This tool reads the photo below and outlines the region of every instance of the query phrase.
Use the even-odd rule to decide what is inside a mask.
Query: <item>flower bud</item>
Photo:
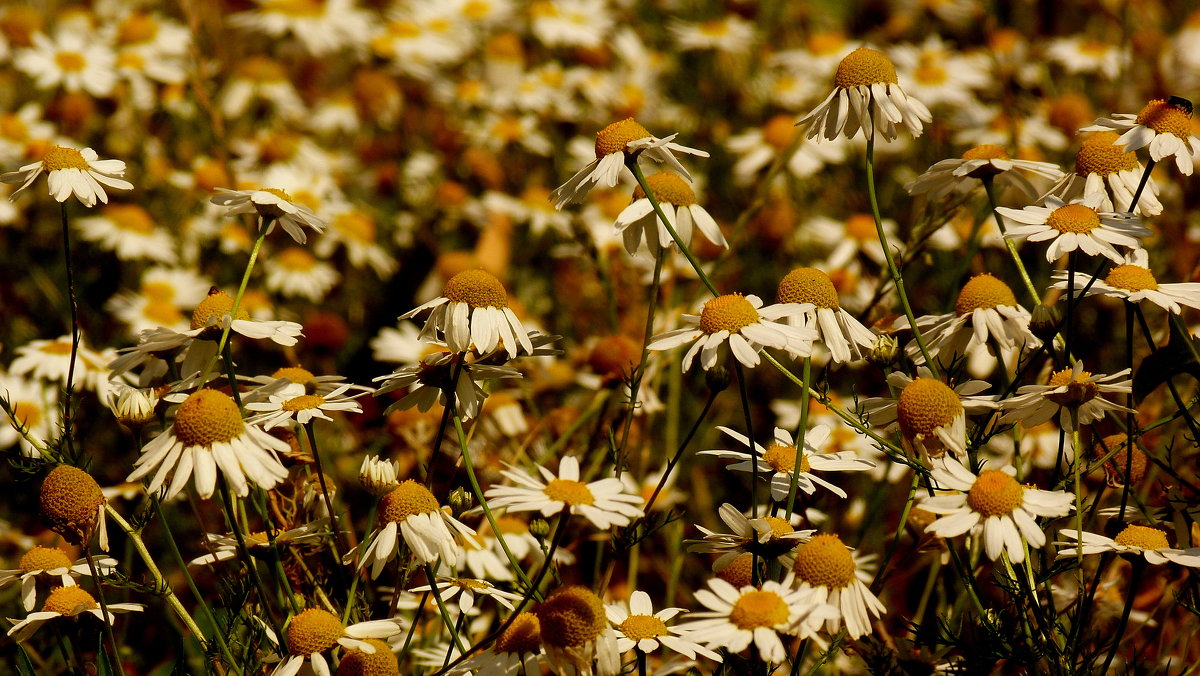
[[[872,364],[882,369],[886,369],[894,363],[898,353],[898,342],[893,336],[887,335],[880,335],[876,340],[875,344],[867,355],[867,360]]]
[[[154,419],[158,398],[152,389],[145,390],[118,384],[109,395],[109,406],[118,421],[124,426],[134,430],[140,429]]]
[[[1039,303],[1034,309],[1031,315],[1030,330],[1033,334],[1043,341],[1048,342],[1054,338],[1061,318],[1060,314],[1055,306],[1049,306]]]
[[[473,506],[474,502],[472,494],[460,487],[452,490],[447,501],[452,511],[452,516],[459,518],[462,514]]]
[[[364,489],[375,497],[380,497],[390,492],[399,485],[398,474],[398,464],[383,459],[377,456],[368,456],[364,460],[360,469],[359,480]]]
[[[545,519],[539,518],[535,518],[529,522],[529,532],[539,541],[544,541],[550,532],[550,525]]]
[[[705,372],[705,377],[706,385],[711,393],[715,394],[727,389],[731,382],[731,377],[728,369],[720,364]]]

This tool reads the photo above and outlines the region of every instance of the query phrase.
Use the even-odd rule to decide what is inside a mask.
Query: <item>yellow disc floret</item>
[[[495,653],[502,654],[524,655],[538,653],[542,644],[539,617],[531,612],[522,612],[496,640],[495,645]]]
[[[977,309],[990,309],[1000,306],[1018,306],[1015,295],[1009,286],[995,277],[987,273],[982,273],[971,278],[964,286],[959,295],[955,305],[956,314],[960,316],[970,314]]]
[[[1170,548],[1165,531],[1149,527],[1136,525],[1129,525],[1119,533],[1113,540],[1118,544],[1131,547],[1135,547],[1145,550],[1157,550]]]
[[[616,626],[628,639],[636,643],[644,639],[654,639],[670,633],[664,622],[660,619],[652,615],[631,615],[622,622]]]
[[[730,612],[729,621],[740,629],[751,631],[760,628],[771,628],[788,623],[790,612],[783,598],[773,591],[755,590],[743,594],[735,603]]]
[[[812,586],[840,589],[854,582],[856,578],[856,566],[851,553],[836,534],[817,534],[797,551],[793,569],[798,579]]]
[[[319,608],[309,608],[292,619],[287,631],[287,645],[291,655],[308,655],[325,652],[336,645],[339,638],[343,637],[345,629],[338,616]]]
[[[740,293],[733,293],[720,296],[707,301],[702,310],[699,323],[701,330],[708,334],[714,334],[720,331],[735,333],[745,327],[758,322],[759,318],[758,312],[750,302]]]
[[[73,616],[83,611],[95,609],[99,607],[98,603],[88,592],[77,586],[65,586],[52,589],[42,608],[43,612],[54,612],[66,616]]]
[[[609,125],[596,134],[595,147],[595,154],[598,159],[617,152],[624,152],[628,143],[653,136],[648,131],[631,117]]]
[[[782,151],[788,148],[794,139],[797,132],[794,116],[785,114],[781,114],[773,117],[764,125],[762,131],[763,141],[777,151]]]
[[[595,499],[593,494],[586,484],[578,481],[562,479],[554,479],[549,482],[543,491],[551,500],[560,501],[572,506],[585,505],[590,505],[594,504]]]
[[[1052,388],[1067,388],[1062,392],[1052,392],[1045,395],[1047,399],[1062,406],[1077,406],[1090,400],[1098,395],[1099,390],[1097,384],[1088,381],[1092,376],[1091,372],[1082,371],[1076,376],[1071,368],[1066,368],[1059,371],[1052,373],[1048,381],[1048,386]]]
[[[438,502],[431,492],[422,485],[414,480],[409,479],[401,483],[393,490],[381,498],[379,509],[380,517],[385,522],[400,522],[416,514],[436,513],[440,510]]]
[[[79,150],[57,145],[48,149],[42,158],[42,166],[47,171],[53,171],[69,169],[87,170],[90,166]]]
[[[967,494],[967,503],[972,510],[986,517],[997,516],[1007,516],[1021,506],[1024,489],[1016,479],[1001,470],[982,470]]]
[[[914,438],[919,435],[926,436],[933,434],[935,429],[950,425],[957,416],[963,413],[962,403],[957,393],[939,380],[921,377],[915,379],[903,389],[897,400],[897,419],[904,435],[909,438]]]
[[[541,638],[548,645],[560,647],[569,647],[580,646],[599,637],[608,625],[604,605],[600,598],[588,588],[580,585],[571,585],[557,589],[551,593],[536,611],[541,629]]]
[[[751,585],[753,577],[752,574],[755,556],[751,553],[745,553],[738,556],[724,568],[717,572],[717,576],[737,588]]]
[[[876,84],[898,84],[895,66],[888,57],[879,51],[864,47],[860,47],[848,55],[840,62],[835,75],[834,83],[837,88],[851,88]]]
[[[311,271],[317,264],[317,260],[308,250],[298,247],[289,247],[276,255],[274,260],[287,270],[303,272]]]
[[[508,297],[505,287],[493,274],[481,269],[473,269],[461,272],[451,277],[444,287],[443,296],[453,302],[465,303],[473,308],[482,308],[491,307],[504,308],[508,306]]]
[[[1140,166],[1135,153],[1126,151],[1124,147],[1115,143],[1120,136],[1114,131],[1095,132],[1084,139],[1076,157],[1076,173],[1080,176],[1096,175],[1105,176],[1122,171],[1135,170]]]
[[[149,234],[155,232],[155,225],[153,219],[145,209],[137,205],[128,205],[114,204],[105,206],[102,210],[103,215],[113,221],[119,229],[142,234]]]
[[[1186,140],[1191,136],[1191,116],[1189,112],[1162,99],[1156,99],[1150,101],[1137,115],[1135,122],[1153,130],[1158,133],[1169,133]]]
[[[285,367],[278,369],[272,374],[271,378],[286,378],[292,383],[308,387],[313,381],[315,377],[313,373],[299,366]]]
[[[97,482],[86,471],[67,465],[60,465],[48,474],[42,484],[39,497],[42,518],[49,528],[63,536],[73,544],[81,544],[92,531],[98,517],[100,508],[105,504],[105,498]]]
[[[72,563],[64,551],[56,547],[35,546],[20,558],[18,568],[24,573],[29,573],[35,571],[44,571],[57,570],[70,567]]]
[[[793,270],[787,274],[779,284],[777,291],[777,302],[784,303],[811,303],[819,308],[840,309],[840,303],[836,288],[828,274],[816,268],[806,267],[801,267]]]
[[[678,206],[689,206],[697,202],[695,193],[681,177],[671,172],[663,171],[647,177],[647,183],[657,200],[661,203],[666,203]],[[639,184],[633,192],[633,200],[644,199],[646,194]]]
[[[303,395],[289,399],[281,404],[281,408],[285,411],[295,412],[304,410],[317,409],[325,403],[325,398],[318,395]]]
[[[397,676],[399,672],[397,658],[387,643],[378,639],[366,639],[363,641],[375,648],[374,652],[370,653],[354,648],[347,650],[338,666],[337,676]]]
[[[205,299],[198,304],[193,313],[191,323],[191,330],[200,329],[218,323],[223,317],[232,313],[234,299],[214,286]],[[244,306],[239,308],[238,316],[234,319],[244,320],[249,319],[249,315]]]
[[[1100,226],[1100,220],[1096,210],[1083,204],[1075,203],[1065,205],[1054,210],[1047,218],[1046,225],[1063,233],[1085,234]]]
[[[1158,285],[1153,273],[1148,269],[1136,265],[1124,264],[1114,267],[1105,278],[1105,283],[1112,287],[1133,292],[1148,290],[1156,290]]]
[[[791,475],[795,468],[798,457],[800,462],[800,472],[805,473],[811,471],[807,455],[798,450],[796,446],[777,443],[770,443],[762,457],[762,461],[768,464],[777,472]]]
[[[962,160],[1009,160],[1010,156],[1003,147],[995,144],[984,144],[970,148],[962,154]],[[989,162],[988,162],[970,172],[968,175],[975,178],[983,178],[987,176],[995,176],[1003,171]]]
[[[174,424],[174,435],[186,447],[197,446],[210,448],[214,443],[226,443],[240,436],[244,431],[245,426],[236,402],[228,395],[216,390],[202,389],[193,393],[178,407]]]

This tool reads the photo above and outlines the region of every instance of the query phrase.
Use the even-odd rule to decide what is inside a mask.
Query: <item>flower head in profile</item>
[[[729,503],[723,503],[718,510],[718,514],[726,526],[730,529],[731,533],[717,533],[697,525],[704,537],[699,540],[687,540],[688,551],[694,552],[719,554],[712,566],[713,572],[720,573],[745,554],[753,554],[769,562],[777,560],[786,565],[791,565],[796,547],[810,537],[816,531],[810,530],[796,530],[790,522],[780,517],[766,515],[751,519]]]
[[[779,320],[799,314],[805,310],[805,306],[790,303],[782,303],[765,306],[757,296],[734,293],[715,297],[706,302],[698,315],[683,314],[683,320],[688,326],[653,337],[646,349],[653,350],[666,350],[692,343],[682,359],[683,371],[689,370],[698,355],[703,369],[708,371],[717,365],[722,348],[726,347],[740,363],[748,367],[757,366],[760,361],[759,352],[766,347],[788,350],[793,353],[806,355],[811,353],[812,342],[817,336],[816,331],[810,328],[789,325]]]
[[[1054,181],[1061,179],[1064,173],[1058,165],[1044,162],[1011,158],[1003,146],[992,144],[981,144],[973,147],[964,152],[961,158],[952,158],[939,161],[904,187],[909,194],[928,194],[931,199],[940,199],[952,193],[963,193],[982,186],[982,179],[993,179],[997,186],[1013,185],[1030,198],[1037,198],[1043,192],[1031,182],[1024,174]]]
[[[42,173],[46,172],[50,195],[58,202],[64,202],[74,194],[84,206],[91,207],[98,201],[108,203],[108,198],[104,186],[120,190],[131,190],[133,185],[119,177],[124,176],[126,164],[119,160],[99,160],[96,152],[89,147],[81,150],[57,145],[49,148],[40,161],[25,165],[16,171],[0,175],[0,181],[7,183],[22,183],[10,196],[11,201],[34,182]]]
[[[380,498],[378,510],[380,523],[363,553],[361,567],[370,566],[372,578],[377,577],[387,563],[398,555],[402,539],[420,564],[432,563],[440,558],[444,564],[454,567],[462,554],[461,539],[474,535],[475,531],[452,517],[443,509],[430,491],[418,482],[410,479],[403,482]]]
[[[536,511],[545,516],[556,515],[569,506],[572,513],[582,516],[599,529],[628,525],[632,519],[642,516],[642,496],[627,493],[621,479],[610,477],[586,483],[580,480],[579,460],[574,456],[563,456],[557,476],[539,464],[540,480],[514,467],[500,473],[516,486],[492,486],[484,494],[492,508],[503,508],[510,512]]]
[[[1002,401],[1000,407],[1004,413],[1001,419],[1002,423],[1018,421],[1026,428],[1041,424],[1058,414],[1060,427],[1068,432],[1101,419],[1109,412],[1130,412],[1127,407],[1110,401],[1099,395],[1107,393],[1126,394],[1131,393],[1132,381],[1127,378],[1131,370],[1125,369],[1112,375],[1094,374],[1083,370],[1083,361],[1077,361],[1074,366],[1051,373],[1045,385],[1027,385],[1019,388],[1016,395]]]
[[[304,244],[307,240],[306,229],[319,233],[323,232],[327,224],[324,219],[320,218],[307,206],[298,202],[288,193],[280,189],[268,188],[253,190],[233,190],[222,188],[216,188],[217,194],[210,199],[214,204],[227,207],[226,215],[246,214],[253,213],[261,217],[268,227],[268,235],[277,223],[299,244]]]
[[[351,650],[357,650],[367,654],[374,654],[379,648],[370,639],[386,639],[400,633],[405,627],[399,620],[380,620],[361,622],[346,627],[335,614],[320,608],[310,608],[291,618],[286,630],[287,657],[271,672],[271,676],[295,676],[308,663],[313,673],[322,676],[331,676],[332,672],[324,654],[338,646]]]
[[[843,363],[860,359],[876,342],[877,336],[841,306],[837,290],[828,274],[819,268],[801,267],[792,270],[781,280],[778,286],[776,299],[779,304],[796,304],[810,308],[798,315],[790,315],[786,321],[793,326],[804,326],[816,330],[818,337],[814,340],[826,348],[835,362]]]
[[[1062,547],[1058,552],[1058,557],[1076,556],[1082,542],[1082,553],[1086,555],[1108,552],[1114,552],[1143,558],[1149,564],[1160,565],[1168,562],[1194,568],[1200,568],[1200,547],[1180,549],[1170,547],[1166,532],[1154,527],[1132,524],[1127,526],[1113,538],[1089,532],[1082,532],[1072,529],[1064,529],[1058,534],[1069,541],[1054,543]]]
[[[89,546],[93,537],[97,535],[101,549],[108,551],[107,522],[105,511],[107,501],[97,482],[86,472],[70,465],[59,465],[49,472],[42,483],[39,493],[40,516],[47,527],[60,535],[71,544]]]
[[[45,623],[59,619],[76,619],[86,615],[90,615],[111,625],[115,620],[114,613],[144,611],[145,605],[134,603],[107,603],[108,617],[103,613],[98,602],[92,595],[78,586],[62,586],[53,589],[44,603],[41,611],[30,613],[25,619],[18,621],[9,619],[14,625],[8,632],[8,636],[18,643],[28,639]]]
[[[1083,296],[1102,295],[1140,304],[1144,301],[1154,304],[1173,314],[1180,314],[1183,307],[1200,308],[1200,283],[1191,282],[1175,283],[1160,283],[1149,267],[1148,254],[1145,249],[1139,248],[1126,254],[1122,263],[1110,269],[1102,279],[1080,272],[1076,273],[1074,296],[1080,297],[1082,289],[1087,289]],[[1068,271],[1055,271],[1051,288],[1065,290],[1069,283]]]
[[[871,617],[879,618],[887,609],[867,587],[872,577],[863,564],[869,561],[869,557],[861,557],[845,545],[837,534],[827,533],[815,535],[796,550],[791,576],[796,587],[800,589],[811,589],[817,592],[815,602],[829,604],[837,608],[851,638],[857,639],[871,631]],[[839,618],[832,618],[825,624],[828,631],[835,632],[840,624]]]
[[[1138,114],[1117,114],[1110,118],[1098,118],[1093,125],[1081,128],[1080,132],[1113,131],[1121,134],[1115,142],[1129,152],[1148,146],[1151,159],[1157,162],[1174,156],[1178,170],[1184,175],[1191,175],[1196,154],[1200,151],[1200,139],[1192,131],[1192,103],[1186,99],[1173,96],[1166,100],[1156,99],[1149,101]]]
[[[924,104],[906,95],[899,85],[895,67],[889,58],[881,52],[865,47],[860,47],[845,57],[839,64],[834,77],[834,88],[824,101],[799,121],[799,125],[810,125],[806,137],[833,141],[842,135],[852,139],[861,129],[869,139],[877,132],[887,140],[895,140],[898,136],[897,125],[905,127],[917,138],[923,131],[923,124],[932,122],[932,116]]]
[[[677,628],[666,625],[686,610],[679,608],[665,608],[655,613],[650,598],[645,591],[638,590],[632,593],[628,603],[610,604],[606,607],[607,618],[617,632],[617,648],[622,654],[635,648],[642,653],[652,653],[662,646],[693,659],[699,654],[719,662],[723,660],[720,655],[690,640]]]
[[[91,575],[91,569],[85,557],[73,562],[61,548],[36,545],[19,558],[17,569],[0,570],[0,589],[18,580],[21,582],[21,597],[25,611],[32,611],[36,604],[38,581],[47,582],[56,587],[67,587],[76,585],[76,578]],[[117,566],[117,560],[106,557],[95,559],[98,573],[107,574]]]
[[[514,619],[489,648],[460,664],[453,673],[458,674],[474,673],[481,674],[494,674],[498,676],[520,676],[526,674],[537,674],[542,672],[542,665],[547,661],[541,634],[541,626],[538,616],[532,612],[522,612]]]
[[[461,353],[476,349],[480,354],[492,351],[501,345],[511,358],[515,358],[523,347],[527,354],[534,351],[528,333],[509,305],[509,297],[504,285],[492,274],[482,269],[471,269],[456,274],[447,281],[440,296],[401,315],[400,319],[410,318],[425,311],[431,310],[420,335],[421,340],[437,339],[439,332],[452,352]]]
[[[609,626],[603,602],[590,588],[580,585],[566,585],[553,590],[535,611],[540,625],[541,640],[548,660],[558,673],[569,673],[568,668],[581,675],[597,673],[592,664],[597,663],[599,674],[615,675],[620,671],[620,659],[615,631]]]
[[[966,454],[966,414],[992,410],[996,406],[990,399],[976,395],[988,387],[987,383],[973,380],[962,383],[952,388],[921,369],[921,375],[914,379],[897,370],[888,376],[888,385],[899,392],[898,397],[871,398],[862,402],[862,407],[868,416],[872,427],[883,426],[888,430],[894,425],[898,426],[906,446],[932,457],[942,456],[948,449],[960,457]]]
[[[665,217],[685,245],[691,241],[695,227],[708,241],[724,249],[729,245],[712,216],[698,203],[695,193],[679,175],[666,171],[647,176],[647,182]],[[665,247],[672,248],[675,244],[669,232],[659,219],[645,191],[639,186],[634,190],[632,203],[616,218],[615,228],[622,236],[626,251],[632,255],[639,249],[644,234],[648,250],[656,255]]]
[[[1066,173],[1050,190],[1048,194],[1063,202],[1069,202],[1095,195],[1099,196],[1098,212],[1133,212],[1146,217],[1162,213],[1163,207],[1158,198],[1158,189],[1153,177],[1147,177],[1135,209],[1131,207],[1145,171],[1136,154],[1118,143],[1119,135],[1114,130],[1090,133],[1082,142],[1076,156],[1075,171]]]
[[[1005,236],[1011,239],[1020,238],[1035,242],[1050,242],[1045,256],[1048,262],[1054,262],[1064,255],[1077,249],[1089,256],[1102,255],[1119,264],[1123,256],[1115,249],[1116,245],[1132,248],[1140,246],[1139,238],[1151,236],[1151,231],[1145,228],[1136,216],[1100,211],[1105,197],[1099,193],[1092,193],[1068,203],[1052,196],[1045,197],[1045,206],[1028,206],[1022,209],[997,207],[997,213],[1013,221],[1016,225],[1010,225]]]

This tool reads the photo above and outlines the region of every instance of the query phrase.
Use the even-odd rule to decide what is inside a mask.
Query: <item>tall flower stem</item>
[[[268,596],[266,590],[247,545],[242,530],[243,526],[237,521],[235,508],[231,494],[224,479],[218,479],[217,484],[222,500],[227,522],[235,537],[239,553],[242,557],[258,593],[263,609],[263,613],[270,622],[277,636],[284,637],[283,626],[271,610]]]
[[[759,454],[757,453],[748,393],[745,381],[745,373],[740,362],[735,359],[733,361],[737,378],[745,425],[752,471],[752,484],[750,493],[751,509],[751,518],[758,518],[758,505],[757,501],[759,470],[758,466]],[[758,586],[761,581],[759,577],[759,563],[760,555],[756,552],[752,552],[752,563],[751,576],[753,585]],[[752,650],[752,656],[757,653]]]
[[[465,649],[459,636],[456,623],[451,620],[449,614],[441,597],[437,583],[434,568],[429,564],[424,564],[424,570],[429,581],[432,595],[435,601],[444,624],[450,632],[454,646],[461,654],[465,653]],[[399,594],[399,589],[393,593]]]
[[[259,234],[254,242],[237,292],[230,311],[230,323],[223,328],[216,353],[210,360],[200,375],[199,383],[203,385],[206,381],[208,374],[212,371],[219,356],[222,355],[227,344],[233,321],[237,318],[248,283],[259,253],[269,230],[269,221],[260,217],[259,222]]]
[[[342,592],[348,592],[350,585],[346,577],[346,572],[341,562],[343,558],[341,540],[340,527],[338,521],[338,513],[334,508],[328,488],[318,447],[316,441],[313,421],[309,420],[304,426],[309,443],[316,465],[318,479],[326,508],[329,513],[332,535],[331,542],[336,559],[335,565],[336,575]]]
[[[102,589],[102,582],[89,546],[85,546],[83,552],[86,560],[95,586],[96,598],[100,606],[101,611],[105,619],[103,623],[103,631],[109,643],[112,654],[112,660],[116,665],[118,673],[124,676],[123,660],[120,655],[119,647],[114,635],[112,625],[109,619],[112,615],[109,611],[105,596]]]
[[[648,307],[640,358],[638,364],[631,375],[630,387],[630,396],[626,418],[623,426],[616,465],[616,472],[619,479],[624,467],[624,456],[637,404],[641,383],[644,377],[648,354],[648,346],[654,331],[654,320],[656,315],[663,263],[666,256],[666,251],[661,251],[656,255],[651,286],[647,299]]]
[[[1006,247],[1018,271],[1034,305],[1041,304],[1041,298],[1034,285],[1029,274],[1022,261],[1014,243],[1007,235],[1003,217],[996,211],[997,203],[994,190],[994,177],[986,176],[981,179],[984,186],[991,210],[1001,234]]]
[[[811,398],[807,393],[808,388],[811,381],[811,357],[805,357],[802,366],[802,388],[800,417],[795,437],[796,455],[794,466],[790,482],[786,505],[786,518],[790,521],[794,510],[805,445],[805,440],[808,424],[809,411]]]
[[[74,377],[80,342],[80,333],[70,240],[70,232],[67,207],[66,202],[60,202],[60,208],[63,245],[71,326],[71,349],[66,382],[63,409],[64,435],[69,455],[74,456],[73,431],[73,407]]]
[[[704,285],[713,296],[720,296],[716,288],[687,246],[681,239],[674,227],[668,220],[663,212],[660,204],[648,183],[637,161],[633,159],[626,162],[638,183],[644,192],[658,218],[672,238],[675,243],[691,265]],[[660,252],[660,256],[665,255],[665,246],[664,252]]]
[[[711,391],[700,413],[687,434],[678,447],[675,453],[669,461],[656,487],[642,510],[648,514],[667,483],[674,468],[683,455],[689,443],[699,429],[702,423],[707,420],[707,415],[719,392]]]
[[[1078,582],[1080,590],[1086,589],[1083,565],[1083,541],[1082,479],[1084,461],[1080,444],[1080,433],[1078,427],[1078,413],[1076,408],[1072,408],[1070,412],[1072,425],[1071,440],[1073,452],[1073,477],[1075,497],[1075,524],[1078,536],[1077,543]]]

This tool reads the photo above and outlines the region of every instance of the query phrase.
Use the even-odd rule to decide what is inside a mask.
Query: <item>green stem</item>
[[[711,391],[701,411],[684,439],[679,445],[675,453],[668,463],[655,489],[643,509],[644,514],[649,512],[663,489],[675,466],[682,457],[689,443],[700,427],[703,422],[707,420],[707,415],[716,399],[718,392]]]
[[[340,526],[338,522],[338,513],[334,508],[328,488],[318,447],[316,443],[313,420],[304,425],[311,450],[315,461],[319,483],[327,510],[329,514],[332,535],[331,542],[336,560],[335,569],[340,588],[343,593],[347,592],[350,586],[346,578],[346,572],[342,563],[343,557],[340,536]]]
[[[982,179],[992,212],[1002,236],[1002,238],[1011,257],[1019,272],[1032,301],[1035,306],[1041,303],[1041,299],[1017,251],[1015,243],[1007,235],[1003,218],[996,209],[997,204],[994,193],[993,177],[989,176]]]
[[[745,374],[740,362],[735,357],[733,361],[738,382],[739,390],[746,430],[748,448],[752,469],[752,483],[750,495],[751,507],[751,518],[757,518],[758,512],[757,496],[759,472],[758,466],[759,456],[757,452],[749,401],[748,393],[745,381]],[[759,570],[759,564],[760,556],[756,550],[752,554],[752,584],[756,586],[760,585]],[[758,652],[752,651],[752,655]]]
[[[269,602],[269,597],[247,546],[241,525],[237,522],[236,513],[231,494],[226,485],[226,481],[222,478],[217,482],[218,490],[221,496],[227,522],[235,537],[239,552],[242,557],[259,595],[263,611],[276,633],[281,639],[284,635],[283,626],[272,611]]]
[[[342,620],[343,624],[348,624],[357,600],[356,593],[362,574],[357,571],[352,579],[346,603],[346,607],[343,613]],[[374,529],[378,512],[378,501],[373,500],[368,517],[368,523],[366,531],[369,535]],[[355,561],[361,559],[362,553],[366,543],[364,542],[359,544]]]
[[[443,622],[450,632],[454,646],[461,654],[465,653],[465,649],[462,643],[456,628],[456,623],[452,621],[441,597],[438,587],[434,570],[430,564],[426,563],[424,567],[425,572],[430,584],[432,595],[439,610]],[[399,594],[398,588],[394,593]]]
[[[786,519],[790,522],[794,510],[798,487],[798,483],[805,451],[805,442],[811,397],[807,395],[808,386],[811,381],[811,357],[805,357],[802,366],[802,391],[800,417],[796,433],[795,445],[797,453],[790,482],[786,505]]]
[[[199,383],[201,387],[207,380],[207,376],[213,369],[219,356],[223,354],[231,331],[232,322],[237,319],[243,297],[248,285],[249,280],[257,258],[269,229],[269,222],[260,217],[259,234],[252,246],[248,261],[230,311],[230,323],[223,328],[218,344],[217,351],[210,360],[200,375]]]
[[[682,240],[663,212],[654,192],[649,186],[635,156],[626,162],[638,183],[644,192],[658,218],[670,235],[672,239],[691,265],[704,285],[713,296],[720,296],[716,288],[688,247]],[[666,248],[664,245],[663,251],[658,252],[657,256],[662,257]]]
[[[74,377],[80,342],[80,331],[76,295],[74,281],[67,206],[66,202],[60,202],[62,234],[68,293],[68,300],[71,322],[71,349],[64,395],[63,412],[64,435],[69,456],[74,457],[72,400],[74,391]]]
[[[86,560],[94,583],[97,600],[104,618],[103,631],[109,643],[112,654],[112,661],[116,664],[117,670],[122,676],[125,674],[119,648],[113,632],[111,621],[112,616],[108,609],[106,599],[102,589],[102,582],[97,569],[89,546],[85,546],[83,552]]]
[[[624,456],[637,404],[638,396],[648,358],[648,346],[654,333],[654,323],[658,302],[658,295],[661,282],[661,274],[665,255],[665,251],[659,251],[656,255],[651,286],[647,301],[648,305],[646,323],[639,362],[631,375],[629,404],[618,450],[619,456],[615,464],[616,474],[619,479],[624,467]],[[637,166],[635,161],[632,166]]]

